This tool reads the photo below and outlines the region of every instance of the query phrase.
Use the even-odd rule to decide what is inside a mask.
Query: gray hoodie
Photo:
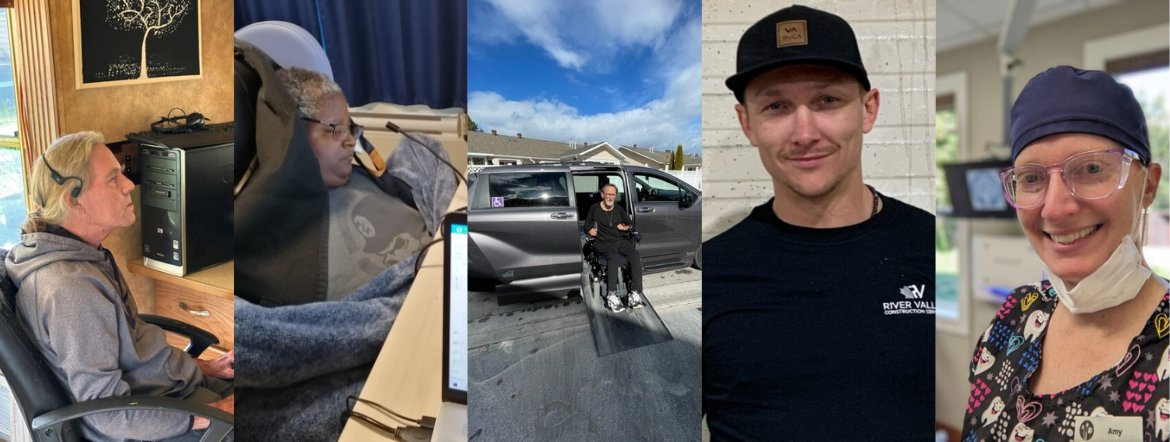
[[[3,264],[18,289],[16,304],[19,316],[28,326],[57,377],[77,401],[116,396],[137,395],[187,397],[203,382],[203,376],[192,358],[167,344],[162,330],[141,320],[127,285],[108,250],[91,246],[68,234],[40,232],[22,235],[21,242],[13,247]],[[106,441],[129,439],[156,440],[178,435],[190,430],[192,416],[182,413],[143,410],[102,413],[83,418],[83,429],[87,439]]]

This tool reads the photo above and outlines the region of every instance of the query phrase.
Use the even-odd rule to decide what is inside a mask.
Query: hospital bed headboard
[[[333,80],[333,72],[327,55],[318,41],[308,32],[302,28],[292,23],[280,21],[264,21],[251,24],[235,32],[235,37],[252,44],[261,50],[282,67],[299,67],[313,70],[321,73]]]
[[[409,133],[426,135],[436,139],[443,144],[453,165],[465,172],[467,163],[467,124],[466,114],[462,108],[451,108],[438,110],[422,105],[405,106],[383,102],[375,102],[358,107],[350,107],[351,118],[357,123],[365,127],[364,135],[384,158],[388,158],[401,139],[401,135],[390,131],[385,126],[386,121],[391,121]]]

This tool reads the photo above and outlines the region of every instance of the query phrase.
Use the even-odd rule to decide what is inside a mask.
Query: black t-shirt
[[[925,211],[883,196],[884,209],[867,221],[847,227],[824,229],[805,228],[784,223],[773,214],[771,201],[754,209],[748,218],[704,244],[707,263],[703,277],[704,304],[702,316],[703,408],[713,440],[933,440],[934,422],[935,315],[934,270],[934,217]]]
[[[604,244],[624,240],[624,236],[625,232],[618,229],[617,226],[619,223],[632,226],[633,222],[624,209],[619,206],[615,205],[611,211],[603,210],[600,202],[594,204],[590,209],[585,219],[585,229],[587,233],[596,224],[598,231],[597,237],[599,242]]]

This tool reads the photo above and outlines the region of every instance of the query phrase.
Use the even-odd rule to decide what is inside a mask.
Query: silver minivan
[[[630,214],[642,238],[638,248],[647,274],[693,266],[701,269],[701,192],[667,172],[644,167],[595,163],[565,163],[488,167],[475,176],[469,191],[469,277],[480,286],[492,286],[512,292],[556,292],[579,289],[581,285],[584,219],[590,207],[601,200],[600,187],[611,182],[618,187],[617,203]]]

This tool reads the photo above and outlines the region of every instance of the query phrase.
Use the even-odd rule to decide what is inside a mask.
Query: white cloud
[[[654,53],[655,58],[659,64],[679,66],[687,66],[701,61],[700,43],[701,39],[701,19],[697,16],[679,25],[669,36],[662,47]]]
[[[589,71],[605,72],[630,50],[651,52],[639,74],[644,76],[642,88],[631,92],[603,84],[592,85],[590,90],[610,97],[619,104],[614,111],[584,115],[572,102],[576,98],[540,96],[508,97],[490,89],[469,92],[469,113],[481,129],[511,135],[522,133],[526,137],[566,142],[572,139],[579,143],[607,141],[611,143],[670,149],[681,143],[688,152],[701,151],[701,85],[700,18],[696,11],[682,23],[683,6],[679,0],[655,0],[637,3],[636,13],[627,13],[629,0],[575,0],[568,2],[534,2],[518,0],[488,0],[495,9],[475,20],[482,26],[489,20],[507,22],[496,25],[512,27],[527,40],[538,46],[561,67],[584,73],[566,72],[566,81],[579,86],[592,83]],[[494,30],[490,36],[499,40],[480,40],[489,44],[509,41],[502,36],[510,31]]]
[[[485,37],[484,42],[506,42],[508,36],[521,35],[532,44],[540,48],[561,67],[580,71],[588,65],[592,68],[604,70],[607,62],[624,49],[631,47],[645,47],[656,48],[661,45],[671,27],[682,11],[681,0],[648,0],[638,2],[636,14],[624,12],[630,8],[629,0],[581,0],[563,1],[487,0],[494,10],[481,12],[490,18],[475,19],[472,28],[477,37]],[[484,27],[496,29],[477,30]]]
[[[634,9],[630,0],[595,0],[585,2],[591,6],[600,32],[615,39],[621,45],[643,45],[656,46],[662,39],[682,10],[682,3],[678,0],[638,0]]]
[[[583,115],[572,105],[553,99],[543,98],[511,99],[492,91],[474,91],[469,94],[469,113],[483,131],[495,130],[502,134],[513,135],[520,133],[526,137],[565,142],[573,140],[579,143],[607,141],[616,145],[634,145],[663,149],[682,144],[687,152],[701,151],[700,124],[700,66],[696,63],[682,70],[671,80],[662,97],[639,107],[620,111]]]
[[[556,8],[556,2],[509,0],[489,0],[499,15],[496,19],[507,22],[503,26],[496,24],[501,27],[506,28],[510,27],[522,34],[533,44],[541,48],[560,65],[567,68],[579,69],[585,64],[585,58],[571,48],[563,41],[559,33],[558,25],[561,20],[562,11]]]

